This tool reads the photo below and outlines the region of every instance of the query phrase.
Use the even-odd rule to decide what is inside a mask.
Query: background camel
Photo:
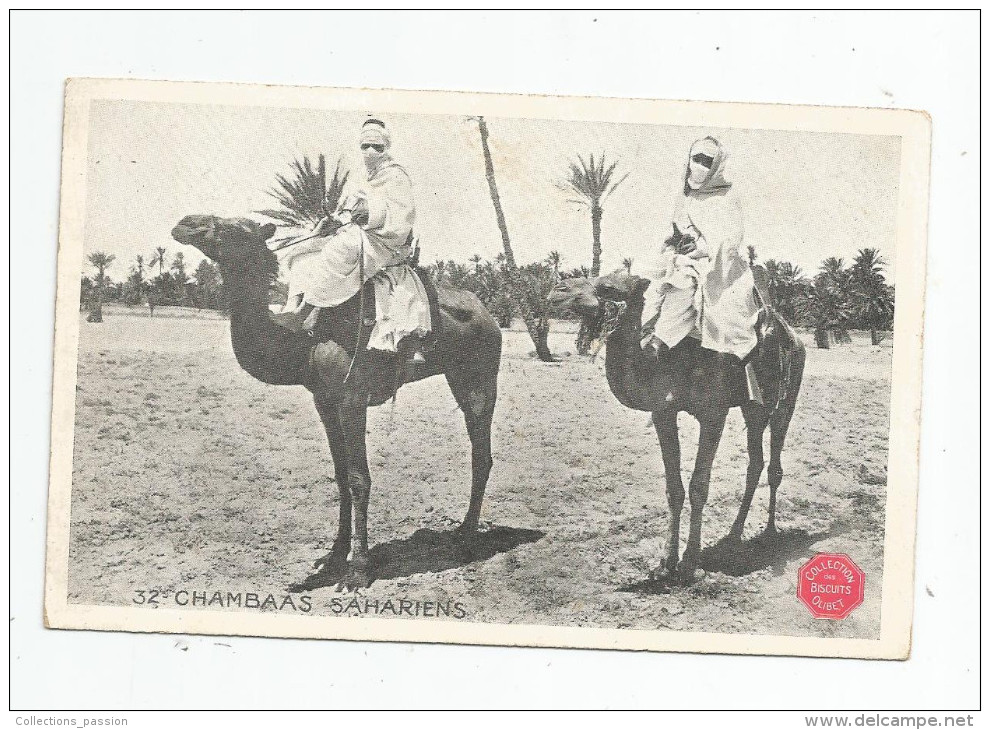
[[[644,294],[651,281],[621,272],[594,279],[579,278],[565,279],[551,295],[553,303],[586,315],[598,310],[603,299],[627,304],[606,342],[606,375],[611,391],[622,404],[630,408],[652,412],[664,462],[670,517],[668,551],[658,577],[679,573],[679,580],[690,580],[700,558],[702,515],[708,494],[712,465],[730,408],[740,407],[746,424],[749,460],[744,497],[727,539],[739,541],[764,464],[763,436],[770,425],[769,512],[766,533],[775,532],[776,491],[782,480],[781,451],[800,388],[806,350],[788,324],[775,313],[760,312],[763,337],[753,360],[766,406],[748,399],[743,363],[737,357],[701,348],[699,341],[688,337],[672,349],[663,348],[658,359],[644,353],[640,346]],[[682,481],[677,413],[687,411],[700,422],[699,446],[689,488],[691,510],[689,534],[683,557],[679,560],[680,519],[685,497]]]
[[[340,493],[339,529],[330,553],[316,563],[318,568],[350,589],[369,585],[367,513],[371,482],[366,452],[366,407],[387,401],[403,381],[444,374],[465,419],[472,446],[472,485],[468,511],[458,530],[463,535],[476,531],[491,465],[491,426],[497,393],[497,377],[501,353],[501,332],[496,322],[472,293],[444,288],[439,289],[440,322],[434,321],[437,345],[426,353],[426,361],[410,377],[397,379],[396,356],[370,352],[360,346],[348,378],[358,329],[358,296],[325,314],[314,336],[291,332],[270,321],[268,291],[278,272],[277,259],[265,242],[276,232],[273,224],[261,226],[247,218],[226,219],[208,215],[190,215],[179,221],[171,235],[181,243],[193,245],[218,264],[230,294],[231,339],[236,358],[243,369],[262,382],[278,385],[303,385],[313,393],[315,405],[326,430]]]

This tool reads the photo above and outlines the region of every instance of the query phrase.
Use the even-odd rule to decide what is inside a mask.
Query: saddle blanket
[[[431,314],[427,292],[416,271],[408,263],[385,267],[371,278],[375,285],[376,319],[367,347],[371,349],[395,352],[397,344],[408,335],[424,336],[432,330]]]
[[[331,307],[344,302],[358,292],[361,284],[360,254],[364,253],[364,273],[375,286],[376,318],[367,348],[395,353],[397,344],[407,335],[414,334],[422,336],[431,331],[431,315],[427,292],[414,268],[405,262],[405,250],[382,250],[371,243],[357,225],[347,225],[331,236],[315,238],[285,249],[278,254],[280,264],[288,269],[288,302],[294,302],[299,294],[305,294],[307,301]],[[308,231],[301,229],[296,235],[306,235]]]

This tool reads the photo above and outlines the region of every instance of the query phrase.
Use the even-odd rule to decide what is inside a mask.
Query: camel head
[[[274,235],[276,228],[273,224],[260,225],[252,220],[244,218],[223,218],[211,215],[187,215],[172,230],[171,235],[178,242],[196,247],[207,257],[221,266],[221,270],[226,270],[250,268],[263,272],[273,278],[277,275],[278,267],[276,258],[265,242]]]
[[[645,292],[651,284],[650,280],[628,273],[623,269],[619,269],[610,274],[594,279],[594,289],[597,296],[605,300],[630,303],[642,299]]]
[[[583,315],[592,315],[597,311],[600,305],[600,299],[595,295],[593,280],[583,277],[564,278],[551,292],[548,297],[552,306],[563,311],[568,311]]]
[[[650,280],[626,273],[624,268],[610,274],[593,279],[582,277],[565,279],[551,292],[549,299],[554,306],[583,315],[591,315],[597,312],[603,300],[629,302],[642,298],[643,294],[650,285]]]

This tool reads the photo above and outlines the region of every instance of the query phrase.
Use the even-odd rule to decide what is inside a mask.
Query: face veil
[[[732,183],[725,178],[728,154],[719,141],[709,135],[695,142],[690,149],[685,176],[684,194],[708,194],[728,190]],[[699,183],[695,183],[690,180],[690,164],[692,160],[708,166],[708,175]]]

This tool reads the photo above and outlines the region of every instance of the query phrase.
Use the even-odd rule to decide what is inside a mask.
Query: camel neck
[[[654,411],[663,406],[663,397],[670,389],[669,369],[642,351],[640,344],[640,325],[644,304],[642,296],[630,300],[620,318],[616,328],[609,337],[606,346],[606,375],[611,391],[623,405],[637,410]]]
[[[230,298],[231,340],[235,355],[240,366],[251,375],[262,382],[277,385],[292,385],[307,384],[309,377],[309,355],[313,341],[304,334],[292,332],[275,324],[270,318],[268,304],[268,282],[254,272],[241,270],[236,267],[221,267]]]

